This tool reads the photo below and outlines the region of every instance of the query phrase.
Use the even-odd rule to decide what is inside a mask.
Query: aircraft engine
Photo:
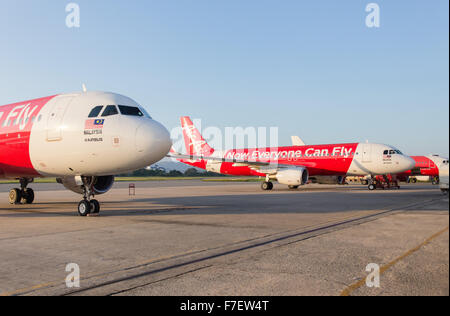
[[[307,169],[302,167],[298,167],[296,168],[292,168],[281,170],[277,172],[276,177],[277,181],[281,184],[292,186],[296,186],[305,185],[308,181],[309,177],[309,173]]]
[[[93,193],[96,195],[100,195],[105,193],[109,191],[112,187],[114,183],[114,176],[102,176],[98,177],[88,177],[89,181],[93,181]],[[64,185],[65,188],[79,194],[83,194],[84,191],[83,188],[81,177],[66,177],[62,178],[57,178],[57,182]]]

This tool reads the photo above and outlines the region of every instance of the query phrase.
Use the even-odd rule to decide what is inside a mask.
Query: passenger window
[[[132,116],[136,116],[143,117],[144,115],[142,111],[137,107],[135,107],[119,105],[119,108],[122,115]]]
[[[98,116],[103,108],[103,106],[96,106],[90,113],[88,117],[90,118],[94,118]]]
[[[110,116],[117,115],[119,114],[117,109],[116,106],[112,105],[108,105],[110,106],[107,106],[102,115],[102,117],[105,117]]]

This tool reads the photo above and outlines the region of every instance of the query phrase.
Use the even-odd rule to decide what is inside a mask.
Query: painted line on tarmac
[[[177,268],[187,266],[191,264],[202,262],[216,258],[225,256],[246,250],[252,249],[297,237],[319,232],[330,229],[371,219],[376,220],[381,216],[391,214],[397,211],[402,211],[412,207],[423,206],[441,199],[432,199],[383,211],[359,217],[347,219],[307,230],[298,231],[294,230],[289,234],[283,236],[283,232],[278,233],[260,238],[256,238],[259,242],[245,246],[214,254],[201,258],[194,259],[189,261],[174,265],[140,273],[126,277],[124,277],[98,284],[63,294],[61,295],[71,295],[80,293],[129,280],[134,279]],[[49,288],[61,285],[64,282],[58,281],[48,282],[14,291],[0,293],[0,296],[8,296],[25,295],[44,288]],[[93,278],[101,275],[106,275],[111,274],[111,271],[97,275],[93,275],[85,279]],[[124,270],[132,270],[138,267],[129,267]],[[274,238],[269,238],[281,234],[281,236]],[[179,256],[174,256],[171,258],[176,258]],[[148,261],[154,263],[152,259]],[[222,248],[221,246],[214,249]],[[236,244],[241,244],[241,241]],[[113,271],[113,273],[118,271]]]
[[[404,259],[418,251],[422,248],[430,243],[435,239],[450,229],[448,225],[446,228],[436,233],[430,237],[425,240],[424,242],[400,256],[386,265],[380,268],[380,276],[396,264]],[[341,296],[350,296],[352,292],[353,292],[361,287],[367,283],[365,278],[351,285],[342,291]]]

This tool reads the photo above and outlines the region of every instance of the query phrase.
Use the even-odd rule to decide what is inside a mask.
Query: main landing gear
[[[34,179],[22,178],[20,181],[21,188],[20,189],[16,188],[12,189],[9,194],[9,200],[10,204],[31,204],[34,202],[34,198],[35,198],[34,192],[31,188],[27,188],[28,184],[34,181]]]
[[[262,190],[266,191],[270,191],[273,190],[274,186],[272,182],[268,181],[266,181],[261,184],[261,186]]]
[[[95,179],[94,177],[83,177],[83,200],[79,202],[78,209],[78,214],[83,217],[85,217],[91,214],[99,214],[100,210],[100,204],[97,200],[93,199],[94,197],[94,192],[93,188]]]
[[[432,181],[432,185],[438,185],[440,184],[440,180],[439,177],[434,177],[430,180]]]

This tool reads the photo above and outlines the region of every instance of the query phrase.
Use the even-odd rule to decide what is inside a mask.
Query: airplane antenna
[[[83,83],[82,86],[83,92],[86,93],[87,91],[86,85]]]

